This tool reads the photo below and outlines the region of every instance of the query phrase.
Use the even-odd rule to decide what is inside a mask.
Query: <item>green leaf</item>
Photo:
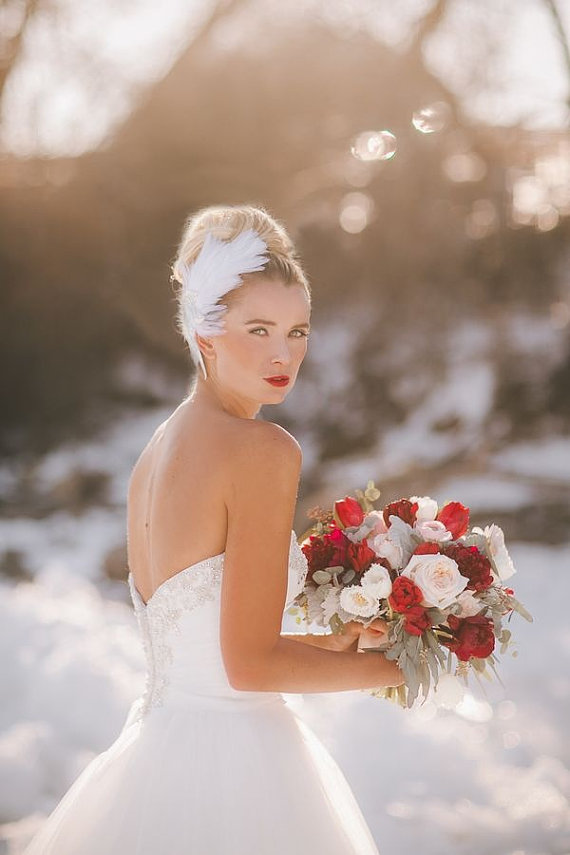
[[[312,579],[317,585],[326,584],[330,582],[332,578],[332,574],[326,570],[318,570],[313,573]]]
[[[427,614],[433,627],[444,622],[446,618],[446,614],[438,608],[434,607],[426,609]]]
[[[376,488],[373,480],[369,480],[365,489],[364,494],[367,499],[372,502],[376,501],[381,495],[381,491]]]
[[[511,604],[515,610],[529,622],[533,622],[533,618],[531,614],[527,611],[521,603],[513,598],[511,598]]]
[[[443,667],[446,661],[446,653],[442,649],[436,636],[433,630],[428,630],[424,633],[425,639],[429,648],[438,659]]]
[[[337,613],[334,613],[331,617],[329,621],[329,625],[331,629],[334,634],[342,634],[344,631],[344,624]]]
[[[431,670],[432,675],[434,680],[438,679],[440,669],[438,666],[438,661],[432,650],[428,649],[426,652],[426,660]]]
[[[424,699],[427,698],[430,686],[430,672],[426,662],[423,662],[420,667],[420,678]]]

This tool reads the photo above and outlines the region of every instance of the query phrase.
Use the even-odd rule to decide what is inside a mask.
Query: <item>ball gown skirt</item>
[[[278,692],[236,691],[227,680],[219,643],[219,599],[223,553],[192,565],[164,582],[145,605],[129,573],[129,586],[147,660],[147,678],[144,693],[133,702],[121,732],[109,748],[93,758],[65,794],[24,851],[23,855],[322,855],[380,855],[354,795],[340,768],[318,737]],[[305,558],[292,531],[287,604],[301,591],[307,569]]]

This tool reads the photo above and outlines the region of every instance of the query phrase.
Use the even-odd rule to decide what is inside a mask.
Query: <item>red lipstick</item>
[[[289,383],[289,379],[290,379],[288,375],[276,375],[272,377],[263,378],[268,382],[275,386],[285,386]]]

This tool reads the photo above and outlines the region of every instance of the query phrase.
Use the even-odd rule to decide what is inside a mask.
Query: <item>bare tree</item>
[[[9,75],[11,71],[15,66],[21,54],[24,36],[26,30],[31,19],[42,4],[40,0],[23,0],[20,4],[21,10],[21,18],[19,24],[14,31],[7,37],[1,39],[0,46],[0,98],[1,98]],[[8,11],[7,3],[4,1],[0,11],[2,15],[6,15]]]
[[[568,109],[568,122],[570,125],[570,48],[564,26],[558,9],[554,0],[544,0],[545,4],[553,19],[562,51],[567,72],[568,80],[568,92],[566,102]]]

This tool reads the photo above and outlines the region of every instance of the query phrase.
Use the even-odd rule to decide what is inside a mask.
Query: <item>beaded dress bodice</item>
[[[153,708],[182,703],[199,704],[202,699],[209,706],[214,702],[220,704],[260,704],[283,699],[279,693],[265,692],[237,691],[229,683],[223,662],[219,639],[220,594],[224,552],[189,566],[164,581],[145,604],[129,571],[128,583],[146,658],[146,685],[136,710],[136,718],[142,718]],[[292,529],[289,556],[286,609],[303,589],[308,567],[306,559]]]

